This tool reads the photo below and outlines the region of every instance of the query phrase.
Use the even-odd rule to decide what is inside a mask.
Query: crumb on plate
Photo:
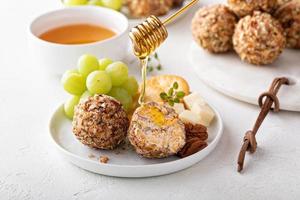
[[[109,157],[105,156],[100,156],[99,160],[101,164],[102,163],[106,163],[105,164],[109,161]]]

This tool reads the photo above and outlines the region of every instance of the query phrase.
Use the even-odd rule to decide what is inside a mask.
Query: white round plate
[[[130,23],[134,24],[138,24],[145,20],[147,18],[140,18],[134,17],[131,15],[130,14],[127,7],[125,6],[123,6],[123,8],[121,10],[122,13],[129,19]],[[157,17],[162,21],[166,20],[167,18],[175,13],[181,8],[186,5],[190,2],[190,0],[186,0],[185,2],[184,0],[183,6],[174,8],[172,9],[164,15],[160,16]],[[171,22],[169,23],[173,23],[184,17],[188,12],[184,12]]]
[[[241,61],[239,57],[235,53],[213,54],[207,52],[200,47],[194,42],[193,42],[188,53],[189,59],[192,65],[200,79],[213,88],[224,94],[245,102],[258,105],[257,99],[261,93],[267,91],[272,82],[273,78],[286,76],[285,77],[289,78],[291,85],[287,86],[283,85],[278,94],[280,102],[280,109],[292,111],[300,111],[300,51],[298,50],[285,49],[277,61],[270,65],[266,66],[255,66]]]
[[[212,124],[208,129],[209,136],[208,141],[208,146],[201,151],[188,157],[181,159],[175,156],[162,159],[149,159],[143,158],[135,153],[133,149],[128,145],[124,145],[124,146],[112,151],[104,150],[96,150],[83,145],[76,139],[72,132],[72,125],[70,120],[65,117],[62,105],[55,112],[51,118],[50,123],[50,137],[61,154],[68,160],[79,167],[92,172],[109,176],[124,177],[148,177],[169,174],[190,167],[208,155],[216,146],[220,139],[223,132],[223,125],[222,120],[218,112],[214,109],[216,116]],[[109,157],[109,162],[105,164],[99,162],[100,155]]]

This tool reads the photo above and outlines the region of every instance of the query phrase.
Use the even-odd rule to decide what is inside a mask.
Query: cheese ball
[[[300,1],[292,1],[290,2],[285,4],[280,7],[276,12],[274,16],[279,20],[283,27],[287,42],[287,47],[292,48],[300,48]]]
[[[280,6],[287,3],[291,1],[296,1],[300,2],[300,0],[278,0],[278,2],[279,6]]]
[[[171,8],[173,4],[173,0],[129,0],[127,3],[128,8],[131,15],[135,17],[147,17],[151,15],[160,16],[166,14]]]
[[[167,105],[161,104],[154,102],[150,102],[145,104],[138,108],[133,114],[128,133],[128,138],[131,144],[135,149],[137,153],[145,157],[150,158],[162,158],[174,155],[180,151],[185,144],[186,137],[185,134],[185,127],[182,121],[178,117],[178,115],[175,110]]]
[[[282,5],[286,3],[292,1],[290,0],[278,0],[278,4],[281,5]]]
[[[113,98],[105,95],[95,95],[94,97],[90,97],[86,100],[79,104],[75,109],[73,121],[73,132],[79,141],[84,144],[88,146],[93,148],[104,149],[113,149],[122,142],[123,142],[126,136],[129,125],[129,121],[127,115],[120,102]]]
[[[172,4],[173,7],[179,7],[183,5],[184,0],[172,0],[173,3]]]
[[[228,4],[230,8],[230,9],[234,11],[236,15],[240,16],[238,17],[243,17],[247,15],[251,15],[254,11],[262,11],[270,13],[274,12],[274,11],[278,6],[278,1],[276,0],[228,0]]]
[[[122,0],[122,4],[125,6],[129,5],[127,4],[132,0]]]
[[[237,19],[233,12],[229,10],[227,6],[221,5],[212,5],[214,6],[203,7],[198,10],[193,18],[192,23],[192,34],[195,41],[202,47],[212,53],[221,53],[226,52],[232,49],[232,37]]]
[[[235,50],[242,60],[255,65],[263,65],[272,63],[278,58],[285,46],[285,39],[282,28],[279,22],[275,19],[268,13],[262,13],[256,10],[252,16],[247,16],[241,19],[237,25],[235,31],[233,38],[233,44]]]

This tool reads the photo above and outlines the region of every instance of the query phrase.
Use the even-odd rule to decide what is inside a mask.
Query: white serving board
[[[110,176],[123,177],[148,177],[169,174],[190,167],[204,158],[216,147],[223,133],[223,123],[221,117],[218,112],[214,109],[216,116],[212,124],[208,129],[209,136],[208,141],[208,147],[197,153],[182,159],[174,156],[168,158],[158,159],[151,159],[143,158],[135,153],[134,150],[126,145],[126,149],[119,148],[119,149],[111,151],[107,150],[101,150],[93,149],[83,145],[77,140],[72,132],[71,120],[67,119],[64,114],[63,106],[61,106],[56,110],[55,110],[51,118],[49,126],[50,133],[50,137],[61,155],[67,159],[67,160],[81,168],[96,173]],[[107,164],[100,163],[98,158],[102,155],[108,156],[110,160]],[[94,158],[90,158],[90,155],[94,155]]]
[[[200,79],[213,88],[226,95],[245,102],[258,105],[257,100],[260,94],[267,91],[272,82],[273,78],[286,76],[285,77],[289,78],[291,85],[287,86],[282,86],[278,94],[281,109],[292,111],[300,111],[300,51],[298,50],[285,49],[282,55],[278,59],[277,61],[272,64],[265,66],[256,66],[242,62],[238,56],[234,52],[221,54],[211,54],[199,47],[195,42],[193,42],[188,53],[189,59],[190,62]]]

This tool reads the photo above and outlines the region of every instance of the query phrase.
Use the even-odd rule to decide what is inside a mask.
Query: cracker
[[[178,89],[178,91],[182,91],[186,94],[188,94],[190,93],[190,89],[188,84],[186,80],[183,78],[179,76],[173,75],[158,75],[160,76],[155,76],[147,80],[146,85],[146,89],[145,102],[155,101],[156,102],[163,102],[161,98],[160,97],[160,93],[162,92],[166,92],[172,87],[174,82],[177,82],[179,86]],[[140,90],[141,92],[141,87]]]

